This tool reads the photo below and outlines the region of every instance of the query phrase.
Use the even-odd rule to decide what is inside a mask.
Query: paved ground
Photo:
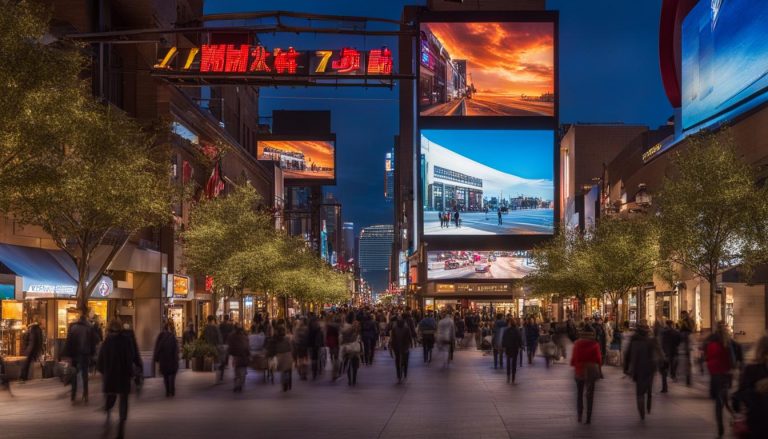
[[[429,235],[446,235],[453,236],[476,235],[521,234],[543,234],[552,233],[553,227],[553,209],[546,209],[533,209],[511,210],[503,215],[503,224],[498,226],[498,220],[495,212],[489,212],[487,216],[482,212],[460,212],[461,227],[456,228],[452,221],[450,227],[441,227],[437,211],[430,211],[424,212],[424,234]]]
[[[712,406],[700,384],[690,388],[675,384],[668,395],[654,394],[653,413],[642,423],[635,411],[632,382],[621,377],[616,368],[606,368],[606,378],[597,384],[595,411],[592,425],[577,424],[575,417],[575,388],[570,367],[560,363],[546,370],[542,358],[537,358],[534,367],[525,366],[520,370],[517,385],[506,385],[504,372],[491,368],[491,358],[474,350],[457,352],[455,363],[447,370],[434,363],[427,369],[419,360],[420,351],[411,351],[412,366],[408,382],[402,386],[395,383],[393,364],[386,352],[378,351],[374,366],[361,368],[357,388],[349,388],[344,379],[332,384],[327,376],[316,382],[295,381],[292,392],[282,393],[279,385],[264,385],[254,372],[249,375],[245,393],[234,395],[229,384],[214,386],[212,373],[180,373],[176,400],[164,399],[161,379],[148,379],[141,397],[132,397],[127,432],[128,438],[209,438],[213,437],[300,438],[585,438],[689,438],[714,437],[715,426],[711,419]],[[70,406],[65,390],[58,381],[45,380],[14,386],[15,398],[0,391],[0,435],[3,439],[64,438],[100,438],[114,436],[114,427],[107,431],[104,416],[98,409],[102,402],[101,396],[95,393],[89,406]]]

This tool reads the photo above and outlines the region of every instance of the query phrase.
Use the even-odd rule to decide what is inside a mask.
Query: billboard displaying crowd
[[[427,251],[427,280],[474,279],[519,279],[530,273],[533,268],[529,251],[488,251],[459,250],[455,251]]]
[[[768,39],[766,33],[768,18],[768,0],[732,0],[720,1],[701,0],[688,14],[682,23],[682,129],[702,128],[739,114],[768,100]]]
[[[419,81],[419,111],[422,116],[554,116],[555,88],[554,22],[424,22],[420,24]]]
[[[554,187],[553,178],[554,132],[550,130],[421,130],[421,196],[423,208],[423,235],[444,236],[500,235],[550,235],[554,229]]]
[[[335,145],[333,141],[327,140],[259,140],[257,144],[257,159],[262,160],[269,160],[278,162],[286,180],[333,181],[335,177]]]

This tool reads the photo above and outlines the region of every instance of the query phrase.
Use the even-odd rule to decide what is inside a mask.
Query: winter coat
[[[203,337],[207,344],[216,347],[223,344],[222,335],[218,327],[214,324],[208,324],[204,330]]]
[[[228,350],[228,354],[233,357],[234,365],[236,367],[247,367],[250,359],[249,341],[248,337],[242,330],[231,333],[227,340]]]
[[[458,339],[464,338],[465,334],[465,324],[464,320],[460,319],[457,318],[454,323],[455,324],[456,332],[456,338],[460,338]]]
[[[742,404],[746,405],[747,413],[747,417],[746,422],[750,432],[748,438],[763,438],[768,437],[768,393],[760,393],[758,390],[758,382],[768,379],[768,366],[763,363],[758,364],[752,364],[746,367],[741,375],[738,389],[734,396],[734,410],[739,411]]]
[[[34,361],[38,359],[42,351],[43,343],[43,333],[39,325],[35,323],[30,326],[28,332],[27,342],[26,344],[25,355]]]
[[[361,337],[367,339],[374,339],[378,337],[378,324],[373,320],[369,317],[367,317],[362,321],[361,328]]]
[[[522,335],[518,327],[513,326],[507,328],[504,333],[502,337],[501,345],[504,350],[508,356],[513,357],[517,356],[518,352],[523,346],[523,342]]]
[[[187,329],[183,334],[182,339],[183,344],[187,344],[192,343],[197,339],[197,335],[195,331]]]
[[[319,323],[317,320],[310,322],[309,326],[308,335],[308,344],[310,348],[319,348],[324,346],[324,340],[322,328],[321,328]]]
[[[107,336],[101,347],[97,361],[97,369],[103,376],[103,392],[109,394],[125,394],[130,393],[131,381],[136,371],[141,370],[141,360],[138,353],[135,349],[130,334],[124,331],[110,332]]]
[[[677,356],[678,349],[681,342],[681,335],[676,329],[672,328],[667,328],[661,332],[661,344],[662,350],[666,357],[670,357]]]
[[[507,327],[507,321],[499,319],[495,321],[493,329],[493,346],[497,349],[501,347],[501,342],[504,329]]]
[[[438,322],[437,333],[437,341],[441,343],[453,343],[455,339],[455,334],[456,332],[454,322],[450,317],[445,317]]]
[[[525,340],[527,346],[532,346],[537,345],[540,334],[539,328],[537,324],[526,324],[524,328],[525,332]]]
[[[96,341],[92,327],[85,321],[78,320],[69,327],[67,338],[64,351],[64,356],[75,359],[81,356],[93,356],[96,352]]]
[[[581,380],[585,379],[585,365],[591,363],[602,364],[602,358],[599,344],[594,339],[582,338],[577,340],[574,344],[571,357],[571,364],[574,368],[575,378]]]
[[[235,328],[235,327],[232,323],[226,322],[222,322],[219,326],[219,331],[221,335],[221,339],[224,344],[226,344],[230,335],[234,332]]]
[[[649,337],[646,332],[638,330],[631,338],[625,355],[624,364],[624,371],[630,375],[636,381],[646,381],[652,378],[657,371],[664,357],[658,344],[655,339]]]
[[[158,362],[160,373],[163,375],[170,375],[178,373],[179,363],[179,346],[176,338],[174,334],[168,331],[162,331],[158,336],[155,344],[153,362]]]
[[[420,321],[418,326],[419,330],[422,334],[434,334],[437,329],[437,323],[434,318],[430,317],[426,317]]]
[[[292,348],[290,339],[286,336],[275,336],[270,338],[267,344],[267,350],[269,358],[275,357],[277,362],[276,369],[278,371],[290,371],[293,365]]]
[[[710,375],[730,374],[734,363],[730,347],[725,345],[722,341],[722,338],[716,335],[712,335],[706,340],[704,350],[706,358],[707,367]]]
[[[398,322],[392,326],[391,330],[390,347],[394,352],[403,353],[408,352],[413,342],[411,331],[407,324],[404,321],[402,325]]]

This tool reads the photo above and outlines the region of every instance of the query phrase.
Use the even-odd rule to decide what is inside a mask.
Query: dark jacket
[[[663,359],[663,354],[658,344],[655,339],[650,338],[646,331],[637,331],[630,339],[629,346],[625,355],[624,366],[624,372],[630,374],[635,381],[645,381],[652,378],[657,371],[660,363]]]
[[[762,380],[768,379],[768,366],[765,364],[753,364],[746,367],[741,375],[738,390],[734,395],[734,410],[739,411],[742,403],[746,406],[747,412],[747,417],[746,422],[750,432],[747,437],[756,439],[768,437],[768,394],[757,392],[757,383]]]
[[[134,375],[134,370],[140,370],[142,366],[138,353],[134,348],[130,334],[124,331],[110,332],[107,336],[101,347],[97,362],[97,369],[103,376],[103,389],[104,393],[112,393],[117,394],[126,393],[130,393],[131,384],[131,380]]]
[[[226,321],[222,322],[219,326],[219,330],[221,335],[221,339],[223,343],[227,343],[228,341],[229,335],[233,333],[235,329],[234,325],[233,324]]]
[[[516,356],[523,345],[522,335],[518,327],[514,326],[507,328],[504,332],[502,338],[501,345],[504,350],[508,356]]]
[[[507,321],[500,319],[495,321],[493,328],[493,344],[494,348],[501,346],[501,343],[503,332],[507,326]]]
[[[370,316],[366,316],[364,320],[362,321],[361,326],[361,337],[368,339],[374,339],[378,337],[378,325]]]
[[[222,339],[222,335],[218,327],[214,324],[208,324],[204,330],[203,337],[208,344],[214,346],[218,346],[224,344],[224,340]]]
[[[525,324],[525,330],[526,346],[532,346],[538,343],[538,341],[540,334],[540,330],[538,324],[532,323],[534,324]]]
[[[411,331],[406,322],[399,322],[391,326],[390,348],[395,352],[403,353],[408,352],[413,343]]]
[[[309,325],[308,338],[308,344],[310,348],[319,348],[324,346],[325,342],[322,329],[320,325],[318,320],[315,319],[310,321]]]
[[[38,359],[42,351],[43,345],[43,333],[39,325],[35,323],[30,326],[28,332],[27,337],[27,341],[25,351],[25,355],[34,361]]]
[[[456,338],[463,338],[465,334],[465,323],[463,319],[457,318],[454,323],[455,323],[456,333]]]
[[[158,362],[160,373],[163,375],[170,375],[178,373],[179,363],[179,346],[175,335],[168,331],[162,331],[157,337],[154,350],[153,362]]]
[[[672,328],[665,328],[661,333],[661,344],[662,350],[666,357],[676,357],[678,352],[678,348],[681,342],[681,335],[676,329]]]
[[[192,329],[188,329],[183,333],[182,338],[182,340],[183,344],[187,344],[192,343],[197,339],[197,333]]]
[[[228,350],[228,354],[233,357],[234,365],[236,367],[245,367],[249,364],[250,354],[248,337],[243,330],[237,330],[231,334],[227,340]]]
[[[63,355],[72,359],[76,359],[82,356],[93,356],[96,352],[96,338],[92,326],[85,321],[79,320],[70,325]]]

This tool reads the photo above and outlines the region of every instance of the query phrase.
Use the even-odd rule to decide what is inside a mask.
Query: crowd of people
[[[684,384],[691,385],[694,343],[692,318],[684,311],[679,321],[656,322],[651,326],[643,320],[631,327],[627,321],[620,326],[591,316],[577,323],[572,317],[560,322],[518,317],[506,314],[420,310],[390,307],[341,308],[273,320],[267,313],[258,313],[247,327],[225,315],[219,320],[209,315],[206,325],[197,332],[191,324],[178,340],[170,320],[156,338],[152,361],[163,378],[166,398],[174,398],[182,346],[202,341],[209,346],[217,383],[224,383],[226,368],[233,368],[233,392],[243,392],[249,370],[262,374],[265,382],[279,381],[284,392],[292,390],[294,374],[301,380],[319,380],[328,369],[333,382],[344,376],[349,387],[356,387],[361,368],[373,365],[377,350],[385,350],[394,360],[394,374],[399,384],[407,381],[411,350],[419,348],[419,358],[427,368],[435,361],[443,368],[450,368],[456,350],[477,348],[493,359],[493,369],[506,369],[506,382],[515,385],[520,367],[533,367],[536,355],[543,356],[545,367],[570,358],[576,386],[578,422],[591,423],[597,384],[602,379],[604,365],[619,366],[635,383],[637,409],[641,420],[651,413],[654,381],[657,374],[661,375],[661,393],[668,393],[669,382],[684,376]],[[102,376],[102,387],[106,396],[104,409],[109,419],[113,407],[119,402],[118,437],[122,437],[128,413],[128,396],[132,390],[140,392],[145,370],[131,326],[117,320],[110,322],[106,332],[83,316],[70,326],[62,354],[68,365],[66,376],[72,403],[78,403],[78,383],[82,384],[81,401],[87,404],[89,396],[89,373],[94,367]],[[698,365],[708,371],[718,436],[725,434],[724,411],[732,415],[734,429],[744,437],[768,437],[768,337],[762,338],[755,347],[755,363],[746,364],[742,347],[733,340],[726,325],[720,323],[713,332],[700,343],[701,355]],[[38,335],[32,330],[27,350],[30,359],[39,354]],[[29,366],[25,365],[21,377],[26,380]],[[731,386],[736,376],[738,380],[737,388]]]

